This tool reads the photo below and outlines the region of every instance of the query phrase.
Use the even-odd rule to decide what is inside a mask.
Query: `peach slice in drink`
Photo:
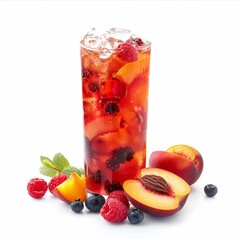
[[[94,119],[95,119],[101,116],[102,114],[101,107],[99,101],[97,97],[91,97],[87,98],[84,98],[83,100],[83,104],[84,116],[85,124],[86,124]]]
[[[92,140],[91,149],[93,152],[102,153],[109,153],[116,149],[117,148],[124,146],[128,146],[130,142],[130,137],[128,132],[124,129],[120,129],[117,131],[104,133],[97,136]]]
[[[120,125],[121,117],[119,116],[110,116],[106,115],[95,119],[87,124],[85,127],[85,134],[86,136],[90,141],[95,137],[100,134],[116,131],[119,129]]]
[[[143,75],[141,74],[148,76],[149,68],[150,57],[149,54],[141,53],[140,53],[137,61],[128,63],[121,68],[117,73],[113,75],[113,77],[123,81],[127,84],[131,84],[134,79],[139,75]]]

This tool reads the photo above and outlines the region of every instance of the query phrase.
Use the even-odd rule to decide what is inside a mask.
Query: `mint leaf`
[[[78,168],[71,166],[67,166],[69,167],[65,167],[62,171],[62,173],[63,173],[68,177],[70,177],[71,173],[74,172],[76,172],[80,177],[83,173],[84,175],[84,170],[82,168]]]
[[[47,159],[41,159],[41,161],[43,165],[44,166],[50,168],[54,168],[53,161],[49,160],[51,159],[45,158]]]
[[[40,156],[40,158],[41,162],[46,159],[50,161],[52,161],[52,160],[45,156]]]
[[[40,167],[39,172],[43,175],[50,177],[52,177],[58,174],[58,171],[51,168],[47,167],[43,165],[41,166]]]
[[[55,154],[55,155],[53,159],[53,165],[58,169],[62,171],[65,168],[69,166],[70,166],[70,164],[68,160],[60,153],[59,153]]]

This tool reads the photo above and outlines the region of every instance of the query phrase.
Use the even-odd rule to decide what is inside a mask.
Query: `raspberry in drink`
[[[140,170],[146,166],[146,142],[147,120],[148,101],[149,75],[151,43],[134,35],[128,30],[117,28],[113,28],[101,34],[94,29],[87,33],[81,41],[81,60],[84,126],[85,158],[84,163],[86,179],[86,185],[89,192],[103,194],[108,194],[113,191],[122,189],[122,185],[125,180],[136,178]]]

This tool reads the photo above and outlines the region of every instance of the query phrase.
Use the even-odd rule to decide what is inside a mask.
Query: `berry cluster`
[[[60,174],[51,178],[51,179],[48,184],[44,179],[40,178],[33,178],[28,182],[27,187],[28,193],[31,197],[36,198],[42,198],[46,193],[48,189],[53,195],[52,191],[59,185],[67,179],[67,176],[64,174]]]
[[[130,146],[125,146],[127,147],[121,147],[113,151],[113,157],[107,160],[106,163],[106,167],[112,169],[110,170],[115,171],[119,169],[120,165],[121,164],[122,164],[126,161],[131,161],[134,155],[134,151],[133,150]]]
[[[126,218],[128,218],[129,222],[133,224],[137,224],[143,221],[144,215],[142,211],[138,209],[134,208],[129,209],[130,207],[129,202],[124,193],[125,192],[121,190],[117,190],[112,192],[111,191],[106,200],[102,195],[98,194],[93,194],[86,198],[85,205],[87,209],[91,212],[100,212],[101,216],[107,221],[113,223],[119,223],[125,221]],[[72,211],[76,213],[81,213],[84,208],[84,203],[79,199],[77,199],[70,204]]]

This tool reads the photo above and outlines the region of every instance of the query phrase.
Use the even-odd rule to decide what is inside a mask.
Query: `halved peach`
[[[86,182],[85,177],[84,175],[80,176],[77,173],[73,172],[72,172],[69,178],[59,185],[53,190],[53,195],[64,201],[68,203],[70,203],[78,199],[79,199],[83,202],[85,201],[87,193],[86,192]]]
[[[165,151],[154,151],[151,155],[149,161],[149,167],[161,168],[172,172],[176,174],[182,178],[190,185],[191,185],[196,182],[199,178],[202,172],[203,168],[203,161],[202,157],[198,151],[192,147],[185,145],[176,145],[169,148]]]
[[[87,124],[85,127],[85,134],[90,141],[96,136],[100,134],[113,131],[117,131],[119,129],[120,125],[121,117],[119,116],[104,116],[95,119]]]
[[[169,216],[174,214],[178,212],[185,204],[189,194],[191,190],[190,187],[186,181],[171,172],[162,169],[156,168],[145,168],[140,171],[139,178],[125,181],[123,185],[123,188],[128,199],[134,206],[149,214],[159,216]]]

